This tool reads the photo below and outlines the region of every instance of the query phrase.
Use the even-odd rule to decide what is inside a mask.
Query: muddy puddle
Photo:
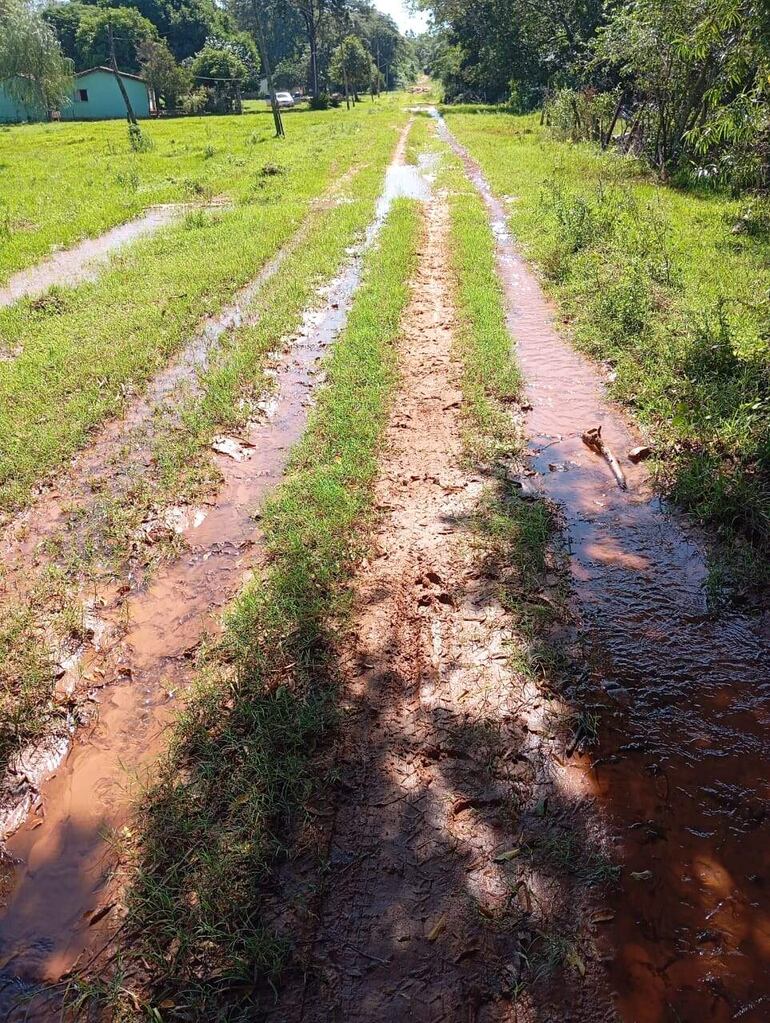
[[[54,286],[71,287],[97,279],[112,254],[141,238],[155,233],[192,209],[207,208],[220,208],[225,205],[217,203],[209,207],[194,206],[185,204],[163,205],[150,208],[141,216],[118,226],[95,238],[88,238],[71,248],[58,251],[35,266],[20,271],[12,275],[5,285],[0,286],[0,308],[10,305],[23,298],[35,298]]]
[[[611,898],[616,920],[604,928],[599,951],[605,959],[619,1017],[626,1023],[688,1023],[692,1021],[767,1021],[770,1015],[770,616],[709,607],[706,594],[706,551],[699,533],[653,495],[644,466],[632,464],[626,454],[642,441],[605,396],[597,370],[556,334],[553,309],[513,245],[503,204],[493,196],[480,169],[439,118],[438,131],[460,157],[487,205],[496,238],[498,267],[505,287],[508,322],[527,384],[529,452],[536,487],[560,505],[572,572],[575,625],[561,637],[584,670],[569,695],[575,707],[599,714],[600,746],[588,757],[574,757],[562,776],[565,799],[599,797],[623,868],[618,890]],[[626,475],[627,491],[620,489],[606,461],[582,443],[583,432],[597,425]]]
[[[274,360],[275,389],[261,407],[261,417],[236,437],[218,437],[213,448],[223,484],[212,502],[181,517],[179,525],[186,544],[183,555],[157,572],[150,582],[125,597],[115,593],[98,612],[106,633],[117,637],[98,654],[104,683],[90,693],[98,711],[93,724],[76,735],[66,758],[40,787],[40,796],[28,820],[7,842],[4,909],[0,923],[0,1020],[46,1020],[59,1019],[61,978],[77,965],[82,966],[120,924],[113,911],[110,880],[116,863],[111,840],[129,820],[133,785],[164,745],[179,691],[190,682],[192,658],[205,636],[217,631],[218,616],[260,560],[258,510],[265,497],[279,482],[292,449],[304,430],[315,387],[324,379],[318,363],[343,328],[361,275],[363,253],[374,241],[392,200],[405,193],[402,186],[388,187],[366,239],[341,274],[323,291],[322,306],[307,313],[301,331]],[[405,136],[395,156],[402,157]]]

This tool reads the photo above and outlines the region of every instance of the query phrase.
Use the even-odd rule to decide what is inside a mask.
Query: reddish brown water
[[[206,634],[217,628],[217,615],[239,588],[247,572],[259,562],[259,532],[254,513],[280,479],[291,450],[304,430],[321,356],[343,328],[360,275],[362,251],[373,242],[394,198],[415,193],[417,179],[413,168],[389,170],[383,195],[361,251],[326,291],[323,309],[308,314],[299,337],[278,359],[275,397],[266,421],[251,426],[238,441],[231,437],[225,445],[239,457],[220,454],[217,459],[224,483],[202,522],[185,530],[186,553],[126,600],[100,610],[100,617],[115,625],[129,621],[119,640],[103,653],[100,666],[111,683],[94,694],[99,704],[98,720],[91,729],[78,735],[66,760],[41,787],[41,809],[7,843],[12,863],[6,879],[6,908],[0,922],[0,1019],[58,1020],[59,998],[48,986],[70,971],[87,948],[91,952],[118,924],[110,910],[110,879],[116,863],[108,838],[127,824],[131,802],[131,780],[164,746],[164,731],[172,717],[175,693],[190,681],[190,657]],[[405,135],[395,155],[402,159]]]
[[[579,630],[576,645],[583,654],[586,672],[573,694],[575,702],[602,710],[600,754],[574,767],[581,784],[601,797],[624,870],[614,904],[618,915],[603,944],[619,1016],[627,1023],[683,1023],[770,1020],[770,615],[710,610],[705,594],[706,552],[700,535],[652,495],[646,472],[625,456],[641,440],[607,400],[596,369],[560,338],[553,325],[554,312],[511,240],[504,206],[494,197],[478,165],[439,120],[439,131],[461,158],[487,206],[497,242],[498,269],[505,288],[508,319],[532,408],[527,420],[531,457],[542,491],[560,504],[571,562]],[[628,491],[620,491],[606,462],[583,445],[580,434],[597,424],[628,477]]]

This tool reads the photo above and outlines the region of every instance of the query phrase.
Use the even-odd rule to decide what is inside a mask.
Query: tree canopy
[[[621,144],[646,158],[663,173],[688,172],[741,186],[770,184],[770,7],[765,0],[540,0],[418,0],[432,15],[436,27],[430,38],[429,67],[443,82],[447,101],[509,102],[513,108],[526,109],[545,104],[557,130],[573,139],[589,138],[606,145],[612,143],[619,124]]]
[[[59,107],[72,93],[72,66],[65,58],[55,34],[31,4],[25,0],[0,0],[0,18],[2,25],[0,36],[0,80],[7,92],[25,106],[52,109]]]
[[[371,55],[357,36],[351,35],[345,37],[334,52],[330,67],[330,74],[333,80],[344,88],[346,93],[351,92],[355,95],[368,88],[372,82],[375,70]]]

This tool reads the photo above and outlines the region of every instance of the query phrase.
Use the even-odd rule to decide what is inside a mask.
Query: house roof
[[[76,78],[99,71],[114,75],[114,72],[112,68],[104,66],[98,66],[80,71],[75,73],[74,77]],[[118,70],[120,77],[139,81],[146,84],[146,79],[139,75]]]

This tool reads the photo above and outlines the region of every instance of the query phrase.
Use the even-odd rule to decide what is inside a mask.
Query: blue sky
[[[402,31],[410,29],[418,33],[427,27],[427,16],[422,12],[414,14],[409,11],[404,0],[374,0],[374,6],[385,13],[392,16]]]

